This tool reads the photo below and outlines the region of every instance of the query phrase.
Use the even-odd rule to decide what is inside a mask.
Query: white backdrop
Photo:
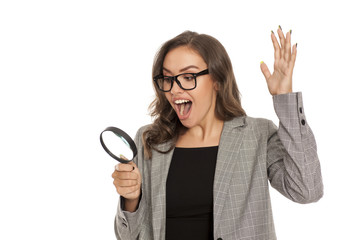
[[[306,205],[292,203],[275,191],[271,191],[274,216],[278,239],[360,239],[358,218],[360,214],[359,173],[359,100],[357,96],[359,89],[359,16],[355,1],[179,1],[116,1],[100,0],[25,1],[9,0],[0,2],[0,227],[0,239],[114,239],[113,223],[118,197],[112,183],[111,175],[116,163],[101,148],[98,135],[107,126],[114,125],[125,130],[133,137],[140,126],[151,122],[147,107],[154,96],[151,81],[152,58],[163,42],[186,30],[213,35],[224,45],[231,58],[245,109],[250,116],[268,118],[278,122],[272,106],[272,100],[259,66],[262,59],[271,67],[273,63],[273,49],[269,34],[280,24],[285,32],[292,29],[293,43],[298,42],[298,55],[294,73],[294,91],[302,91],[307,119],[316,136],[326,194],[318,203]]]

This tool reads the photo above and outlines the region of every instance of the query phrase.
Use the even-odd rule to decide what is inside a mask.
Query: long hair
[[[217,93],[215,111],[215,116],[221,120],[226,121],[241,116],[245,116],[246,114],[241,105],[240,94],[237,86],[230,59],[225,49],[219,41],[213,37],[205,34],[199,34],[195,32],[186,31],[163,44],[157,53],[154,59],[152,71],[152,77],[163,73],[163,64],[166,54],[173,49],[182,46],[186,46],[197,52],[203,59],[207,65],[211,76],[214,82],[216,82],[218,88]],[[156,93],[156,97],[149,107],[150,113],[154,121],[144,132],[142,137],[146,158],[152,158],[151,150],[155,150],[162,153],[167,153],[173,149],[180,134],[186,129],[179,120],[176,113],[166,98],[164,93],[157,88],[154,81],[153,86]],[[156,145],[167,142],[171,141],[171,147],[163,151],[157,149]]]

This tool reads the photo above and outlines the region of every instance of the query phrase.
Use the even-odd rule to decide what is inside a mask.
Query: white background
[[[10,0],[0,2],[0,239],[114,239],[113,223],[118,197],[112,183],[111,175],[116,163],[101,148],[98,135],[107,126],[114,125],[125,130],[133,137],[140,126],[152,122],[147,109],[154,96],[151,81],[152,58],[163,42],[186,30],[191,30],[215,36],[225,47],[231,58],[245,109],[250,116],[268,118],[278,122],[272,106],[272,100],[259,67],[262,60],[272,68],[273,54],[270,32],[280,24],[284,31],[293,30],[293,43],[298,42],[298,55],[294,73],[294,91],[302,91],[307,119],[316,136],[326,194],[318,203],[306,205],[292,203],[275,191],[271,191],[274,216],[278,239],[360,239],[359,228],[360,207],[359,186],[359,98],[359,9],[354,1],[171,1],[112,1],[102,0],[22,1]]]

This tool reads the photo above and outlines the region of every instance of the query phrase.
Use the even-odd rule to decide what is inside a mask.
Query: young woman
[[[248,117],[242,108],[239,93],[230,60],[223,46],[214,37],[187,31],[166,42],[161,48],[155,58],[153,68],[153,82],[156,92],[156,98],[151,106],[155,121],[150,125],[140,128],[135,139],[139,152],[132,164],[118,164],[113,174],[114,184],[120,197],[115,223],[115,232],[118,239],[227,239],[262,239],[267,240],[276,239],[269,193],[268,182],[286,197],[296,202],[307,203],[316,201],[321,198],[323,191],[319,160],[317,156],[315,139],[305,117],[301,93],[292,93],[292,75],[297,52],[296,45],[291,47],[291,32],[284,35],[280,27],[277,32],[280,40],[280,45],[272,31],[271,37],[275,51],[274,71],[272,75],[264,62],[261,63],[261,69],[266,79],[269,91],[273,95],[274,107],[280,121],[279,129],[269,120]]]

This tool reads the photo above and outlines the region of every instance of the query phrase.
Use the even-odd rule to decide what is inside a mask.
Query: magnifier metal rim
[[[132,161],[135,157],[137,154],[137,149],[135,144],[131,137],[126,133],[120,129],[115,127],[107,127],[100,135],[100,141],[102,146],[107,153],[113,158],[118,161],[122,163],[128,163]],[[119,157],[115,155],[108,149],[103,141],[102,134],[108,131],[110,131],[123,138],[122,140],[125,139],[130,147],[133,153],[133,156],[131,160],[126,160]]]

